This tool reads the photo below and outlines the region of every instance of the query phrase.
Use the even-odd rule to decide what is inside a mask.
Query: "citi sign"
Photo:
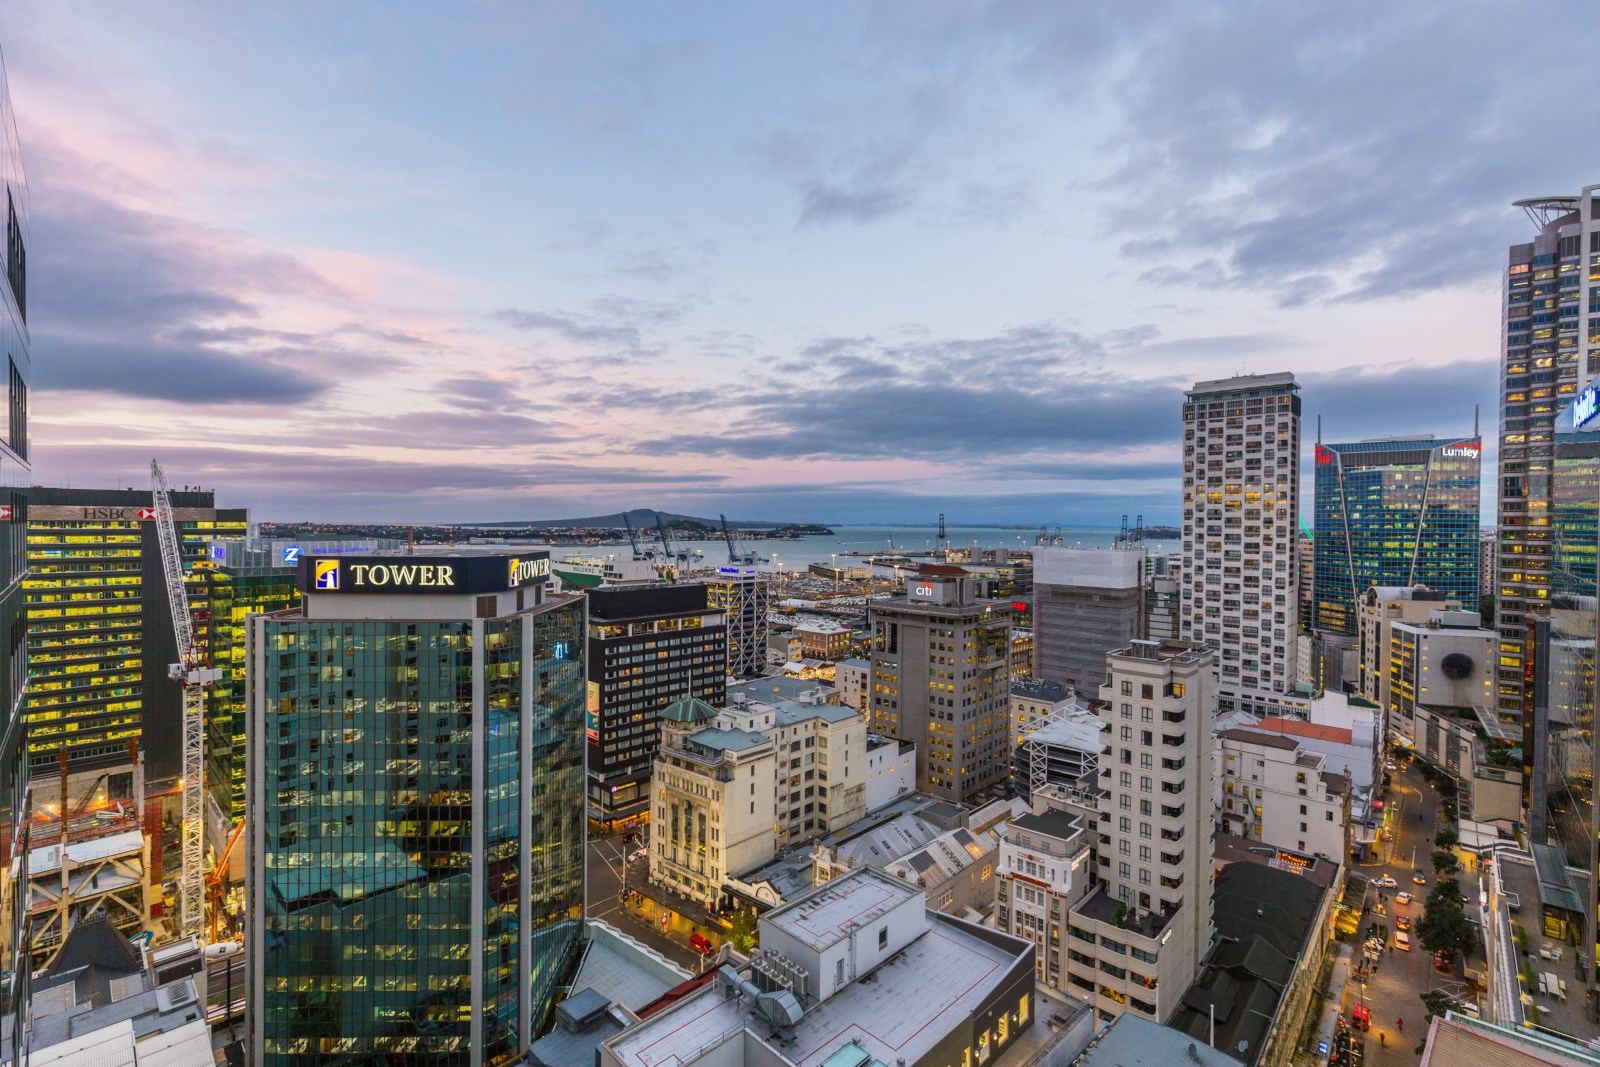
[[[1475,459],[1479,458],[1481,451],[1481,445],[1473,442],[1459,442],[1443,447],[1440,451],[1442,456],[1451,457]]]
[[[930,584],[924,583],[913,587],[912,591],[914,596],[923,597],[932,597],[934,594],[934,587]]]
[[[420,564],[344,563],[338,560],[319,560],[315,562],[313,589],[319,591],[336,591],[345,588],[342,584],[342,573],[349,572],[349,589],[388,588],[454,588],[456,584],[453,565],[441,564]]]
[[[550,561],[547,556],[535,559],[523,560],[513,558],[508,561],[509,565],[508,583],[511,588],[515,588],[525,582],[550,577]]]

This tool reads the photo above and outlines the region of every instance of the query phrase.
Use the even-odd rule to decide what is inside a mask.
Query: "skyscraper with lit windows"
[[[548,552],[519,555],[420,554],[301,558],[299,610],[250,617],[247,651],[248,1039],[251,1062],[266,1067],[313,1067],[407,1063],[467,1067],[516,1063],[547,1019],[580,945],[584,881],[584,608],[582,598],[548,595]]]
[[[1356,603],[1367,588],[1424,584],[1466,604],[1474,604],[1478,585],[1480,467],[1481,441],[1476,435],[1457,439],[1399,438],[1344,444],[1317,444],[1315,451],[1314,558],[1311,627],[1322,635],[1357,635]]]

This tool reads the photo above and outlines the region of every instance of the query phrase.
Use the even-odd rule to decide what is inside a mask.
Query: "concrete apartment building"
[[[773,741],[759,733],[716,728],[717,709],[702,701],[686,697],[661,711],[661,739],[655,762],[652,793],[652,828],[649,845],[649,879],[712,908],[719,903],[726,876],[756,868],[774,857],[776,841],[776,753]]]
[[[1223,831],[1253,841],[1307,855],[1321,856],[1337,864],[1344,863],[1352,788],[1348,778],[1326,770],[1326,756],[1305,751],[1294,737],[1235,727],[1218,732],[1215,752],[1220,769],[1217,782],[1216,809]]]
[[[1478,723],[1474,708],[1482,708],[1489,722],[1498,722],[1495,706],[1496,650],[1499,643],[1495,633],[1480,626],[1481,617],[1477,611],[1434,610],[1424,623],[1391,622],[1388,626],[1390,640],[1387,715],[1388,741],[1416,749],[1426,744],[1419,734],[1415,716],[1417,708],[1450,709],[1453,716]]]
[[[1066,964],[1077,944],[1069,933],[1069,915],[1094,884],[1090,855],[1094,834],[1085,831],[1083,820],[1065,811],[1047,810],[1014,819],[1000,844],[996,894],[995,926],[1008,934],[1034,943],[1036,980],[1065,993],[1078,993],[1068,986]]]
[[[1153,640],[1178,639],[1182,611],[1181,594],[1181,562],[1177,556],[1156,556],[1147,560],[1147,571],[1145,581],[1143,637]]]
[[[806,619],[795,625],[793,631],[798,638],[801,658],[830,661],[839,660],[849,654],[852,637],[851,629],[832,619]]]
[[[751,701],[739,695],[715,717],[715,725],[727,731],[758,734],[770,740],[775,754],[771,786],[774,798],[776,848],[779,852],[795,843],[833,832],[866,816],[868,730],[865,716],[854,709],[826,703],[817,692],[797,700],[768,703]],[[742,867],[729,873],[743,873]]]
[[[1097,711],[1108,729],[1100,783],[1096,886],[1070,912],[1067,978],[1071,991],[1088,999],[1103,1022],[1129,1011],[1154,1022],[1167,1019],[1178,1006],[1210,944],[1212,932],[1211,865],[1213,776],[1211,752],[1216,700],[1213,678],[1217,657],[1215,646],[1181,642],[1135,642],[1107,656],[1108,682],[1101,687]]]
[[[1092,693],[1103,681],[1104,655],[1144,635],[1144,548],[1086,549],[1041,546],[1035,548],[1033,593],[1034,677]]]
[[[1279,373],[1200,382],[1187,392],[1184,407],[1181,638],[1218,647],[1219,711],[1247,710],[1265,715],[1280,710],[1297,683],[1295,638],[1300,624],[1297,557],[1299,493],[1300,399],[1293,374]]]
[[[753,677],[762,673],[767,663],[768,613],[768,577],[753,567],[723,567],[705,579],[708,596],[708,608],[722,613],[727,626],[727,674],[737,677]]]
[[[916,747],[909,742],[870,733],[867,739],[867,767],[865,799],[867,811],[871,813],[916,789]]]
[[[858,658],[849,658],[838,661],[835,665],[834,688],[839,703],[864,712],[869,711],[872,667],[869,660]]]
[[[1480,530],[1478,546],[1479,572],[1478,594],[1480,598],[1496,596],[1496,584],[1498,569],[1498,542],[1494,530]]]
[[[917,748],[918,790],[960,803],[1007,778],[1010,770],[1009,696],[1011,679],[1009,648],[1010,602],[981,601],[975,594],[975,579],[965,575],[907,576],[901,594],[871,604],[869,619],[873,642],[872,710],[873,732],[910,741]]]
[[[1034,946],[997,931],[929,910],[921,889],[865,866],[759,918],[760,949],[747,961],[731,957],[704,986],[668,1003],[600,1046],[598,1067],[808,1067],[879,1064],[930,1067],[997,1062],[1023,1032],[1036,1024]]]
[[[1389,658],[1391,646],[1389,627],[1390,623],[1425,623],[1435,610],[1460,610],[1463,604],[1425,586],[1409,587],[1376,587],[1366,590],[1357,605],[1358,645],[1361,696],[1383,708],[1387,708],[1389,701]]]

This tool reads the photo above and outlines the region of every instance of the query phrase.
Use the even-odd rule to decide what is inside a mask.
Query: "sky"
[[[1467,1],[1228,2],[566,3],[117,4],[0,0],[0,39],[28,177],[34,479],[43,485],[142,486],[155,456],[173,484],[201,484],[262,520],[462,522],[556,518],[638,507],[747,519],[1089,525],[1178,519],[1182,390],[1197,380],[1291,370],[1303,389],[1306,444],[1391,434],[1467,435],[1480,403],[1491,472],[1505,247],[1534,231],[1511,201],[1600,183],[1600,97],[1580,90],[1582,64],[1600,50],[1600,17],[1582,0],[1539,7]]]

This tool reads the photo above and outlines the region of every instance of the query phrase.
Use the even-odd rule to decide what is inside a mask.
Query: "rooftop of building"
[[[1163,640],[1136,640],[1125,646],[1111,651],[1107,656],[1126,661],[1145,661],[1168,662],[1184,665],[1198,665],[1215,656],[1217,645],[1167,639]]]
[[[1094,892],[1073,908],[1073,913],[1137,934],[1148,939],[1155,939],[1168,924],[1172,916],[1162,911],[1127,908],[1126,903],[1113,898],[1105,884],[1101,884]],[[1120,922],[1114,921],[1119,911],[1124,915]]]
[[[1012,825],[1017,828],[1068,841],[1082,834],[1082,824],[1078,817],[1059,810],[1049,810],[1039,813],[1029,813],[1012,820]]]
[[[1350,729],[1317,724],[1291,718],[1275,716],[1269,716],[1261,719],[1253,725],[1243,726],[1238,729],[1278,734],[1290,737],[1296,737],[1349,745],[1353,740],[1353,733]]]
[[[1256,1064],[1274,1023],[1284,989],[1311,940],[1322,935],[1316,921],[1324,895],[1332,890],[1286,869],[1245,862],[1225,866],[1214,881],[1214,920],[1217,936],[1201,973],[1183,996],[1182,1005],[1170,1019],[1173,1026],[1198,1040],[1207,1040],[1214,1019],[1217,1046],[1235,1051],[1245,1064]]]
[[[1329,796],[1345,796],[1349,794],[1351,787],[1351,780],[1348,776],[1333,772],[1324,771],[1319,775]]]
[[[644,585],[640,586],[590,589],[585,594],[591,619],[609,622],[622,622],[639,619],[670,618],[696,615],[707,611],[706,589],[703,584],[680,583],[669,585]]]
[[[1335,860],[1324,857],[1306,855],[1264,844],[1258,841],[1231,834],[1217,832],[1214,838],[1212,852],[1214,869],[1218,871],[1232,864],[1247,863],[1290,870],[1319,887],[1325,888],[1333,886],[1339,875],[1340,868]]]
[[[974,866],[998,847],[999,835],[992,830],[978,831],[958,827],[937,836],[926,844],[881,867],[886,873],[928,886],[937,885]]]
[[[1036,677],[1028,676],[1013,679],[1010,690],[1012,695],[1031,698],[1043,701],[1058,702],[1067,698],[1073,693],[1072,689],[1063,684]]]
[[[832,723],[836,723],[865,718],[861,712],[849,706],[821,703],[790,701],[785,700],[774,705],[777,725],[788,726],[814,719],[820,719]]]
[[[1297,750],[1300,744],[1294,738],[1275,733],[1262,732],[1246,727],[1235,727],[1220,731],[1219,736],[1223,739],[1236,742],[1287,751]]]
[[[866,659],[857,657],[853,657],[836,661],[835,667],[849,667],[857,669],[870,671],[871,667],[870,661]]]
[[[806,692],[820,688],[815,680],[776,676],[765,676],[738,682],[730,682],[726,688],[726,696],[730,705],[740,698],[772,704],[779,700],[796,700]]]
[[[769,1045],[770,1028],[740,996],[713,982],[652,1015],[606,1045],[624,1067],[687,1067],[714,1058],[718,1064],[787,1064],[796,1067],[820,1067],[853,1044],[884,1064],[921,1062],[944,1036],[967,1024],[973,1014],[1033,951],[1029,943],[954,918],[924,911],[925,928],[901,950],[819,1003],[808,1003],[792,1039]],[[882,915],[889,900],[902,904],[921,892],[871,869],[859,869],[762,918],[763,926],[775,917],[796,935],[830,945],[846,938],[843,928],[865,915]]]
[[[916,888],[869,867],[862,867],[841,878],[826,883],[802,898],[774,909],[761,918],[763,926],[778,930],[813,949],[821,951],[848,939],[854,931],[885,915],[918,893]]]
[[[202,1019],[197,1019],[179,1028],[141,1039],[132,1021],[125,1019],[42,1048],[34,1046],[27,1061],[35,1067],[211,1067],[216,1061],[212,1048],[210,1026]]]
[[[1232,393],[1246,394],[1264,391],[1282,391],[1285,387],[1294,391],[1299,390],[1292,372],[1276,372],[1265,374],[1249,374],[1223,379],[1196,382],[1184,395],[1191,398],[1205,397],[1209,398]]]
[[[659,720],[687,724],[709,721],[715,718],[718,713],[717,709],[708,703],[698,698],[686,696],[673,702],[661,710],[658,716]]]
[[[899,751],[914,750],[915,746],[913,742],[906,741],[887,735],[869,734],[867,740],[868,751],[873,751],[879,748],[889,746],[896,746]]]
[[[727,730],[712,727],[699,730],[689,736],[688,740],[694,744],[709,750],[729,752],[747,751],[770,743],[769,739],[762,734],[740,730]]]
[[[1549,1034],[1521,1028],[1513,1029],[1451,1011],[1432,1020],[1421,1060],[1422,1067],[1584,1067],[1600,1066],[1600,1056],[1591,1048],[1582,1047]]]
[[[1124,1013],[1100,1031],[1089,1046],[1072,1062],[1073,1067],[1145,1067],[1149,1065],[1196,1065],[1200,1067],[1242,1067],[1240,1062],[1179,1030]]]
[[[1050,716],[1023,737],[1023,743],[1035,743],[1070,748],[1087,753],[1097,754],[1104,750],[1104,741],[1101,735],[1109,729],[1109,724],[1087,709],[1075,705]]]
[[[824,618],[822,619],[808,619],[797,622],[793,628],[795,632],[830,635],[843,634],[849,635],[852,628],[841,624],[833,619]]]

